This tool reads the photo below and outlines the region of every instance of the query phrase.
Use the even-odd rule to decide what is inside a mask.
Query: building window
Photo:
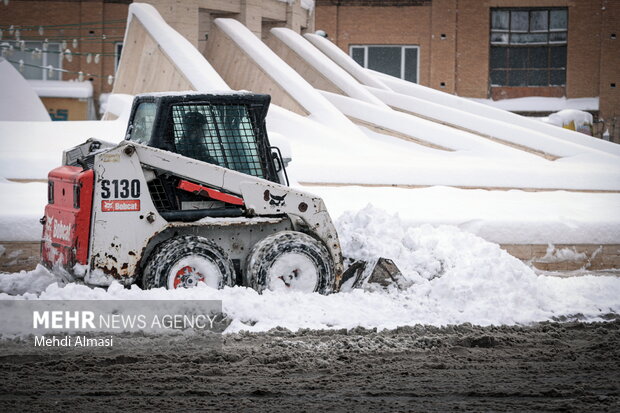
[[[350,47],[350,56],[359,64],[364,67],[399,78],[416,83],[418,82],[419,62],[419,46],[373,45],[355,45]]]
[[[567,38],[568,13],[566,8],[506,9],[491,9],[490,64],[490,80],[491,86],[564,86],[566,82]]]
[[[11,61],[16,69],[20,71],[19,62],[21,59],[24,64],[21,73],[25,79],[42,80],[61,80],[61,71],[57,70],[51,71],[47,69],[49,65],[56,69],[62,69],[62,63],[60,57],[60,43],[48,43],[46,46],[47,50],[43,52],[43,42],[37,41],[26,41],[22,50],[20,50],[19,43],[14,43],[14,49],[11,55],[7,56],[7,60]]]
[[[122,42],[118,42],[114,44],[115,48],[115,73],[118,69],[118,66],[120,62],[121,54],[123,46],[123,44]]]

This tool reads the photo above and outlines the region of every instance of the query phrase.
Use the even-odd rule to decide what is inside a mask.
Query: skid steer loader
[[[136,97],[133,104],[125,140],[117,145],[91,139],[63,153],[63,165],[51,171],[48,178],[48,204],[45,209],[41,250],[42,262],[47,267],[90,285],[107,286],[115,280],[125,285],[139,283],[144,288],[170,288],[190,287],[202,282],[216,288],[237,285],[249,286],[260,292],[266,289],[328,293],[339,290],[345,280],[350,287],[382,270],[386,277],[398,278],[398,272],[391,262],[384,260],[370,264],[356,261],[345,274],[338,236],[322,199],[289,187],[284,161],[279,150],[269,144],[265,124],[270,96],[249,93],[200,94],[184,92],[143,94]]]

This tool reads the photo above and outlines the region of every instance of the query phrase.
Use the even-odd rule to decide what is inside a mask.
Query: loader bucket
[[[412,284],[406,280],[396,265],[391,259],[381,257],[371,261],[366,261],[358,260],[351,262],[349,266],[343,275],[341,284],[338,291],[349,291],[355,288],[360,288],[367,284],[373,284],[385,288],[394,285],[399,289],[406,289]]]

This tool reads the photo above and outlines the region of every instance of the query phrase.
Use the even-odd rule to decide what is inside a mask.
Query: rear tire
[[[220,289],[226,286],[234,286],[235,274],[233,265],[224,250],[208,239],[198,236],[189,235],[172,238],[158,245],[152,253],[144,270],[143,281],[143,287],[147,289],[164,287],[169,289],[194,287],[201,281],[214,288]]]
[[[256,244],[248,256],[244,276],[244,284],[251,287],[260,293],[266,289],[274,291],[289,291],[318,292],[322,294],[332,293],[334,281],[334,266],[330,255],[326,247],[319,241],[303,233],[291,231],[283,231],[265,238]]]

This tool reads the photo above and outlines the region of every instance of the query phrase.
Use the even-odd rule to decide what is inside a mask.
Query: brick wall
[[[431,14],[431,19],[430,60],[429,64],[430,78],[428,86],[442,90],[449,93],[455,93],[456,79],[456,41],[457,4],[457,0],[436,0],[432,3]]]
[[[63,39],[67,41],[67,46],[72,52],[84,54],[73,56],[71,63],[64,59],[61,68],[74,72],[83,72],[86,80],[91,80],[96,97],[102,92],[110,92],[112,88],[108,83],[107,75],[114,75],[115,63],[115,43],[123,40],[129,0],[101,0],[79,1],[73,0],[55,1],[10,0],[7,6],[0,2],[0,26],[34,26],[36,30],[21,30],[21,39],[41,41],[48,38],[50,42],[59,42]],[[101,54],[101,59],[98,64],[91,60],[88,64],[86,53]],[[62,73],[62,80],[75,80],[79,76],[74,73]],[[67,25],[57,29],[52,27],[46,28],[41,36],[38,32],[38,26],[59,26]],[[3,34],[3,41],[15,39],[5,30]],[[71,41],[78,38],[78,47],[74,48]],[[79,24],[94,23],[87,26]],[[101,39],[102,34],[107,39]]]
[[[315,28],[319,30],[325,30],[328,34],[328,38],[349,54],[349,45],[361,44],[390,45],[420,45],[419,64],[419,78],[421,83],[426,85],[430,83],[431,38],[430,34],[431,22],[431,11],[430,2],[386,2],[398,5],[386,7],[380,7],[369,4],[379,4],[383,2],[353,2],[356,6],[335,6],[330,2],[317,2]],[[414,4],[407,7],[406,3]]]
[[[456,93],[461,96],[484,98],[488,97],[488,72],[489,50],[490,14],[488,2],[475,0],[460,0],[456,3],[458,7],[457,26],[456,79]]]
[[[605,122],[605,126],[609,131],[616,138],[616,142],[620,142],[620,1],[614,0],[603,0],[601,8],[602,21],[600,28],[600,44],[601,50],[600,57],[601,61],[600,68],[600,80],[599,89],[601,105],[601,116]]]

